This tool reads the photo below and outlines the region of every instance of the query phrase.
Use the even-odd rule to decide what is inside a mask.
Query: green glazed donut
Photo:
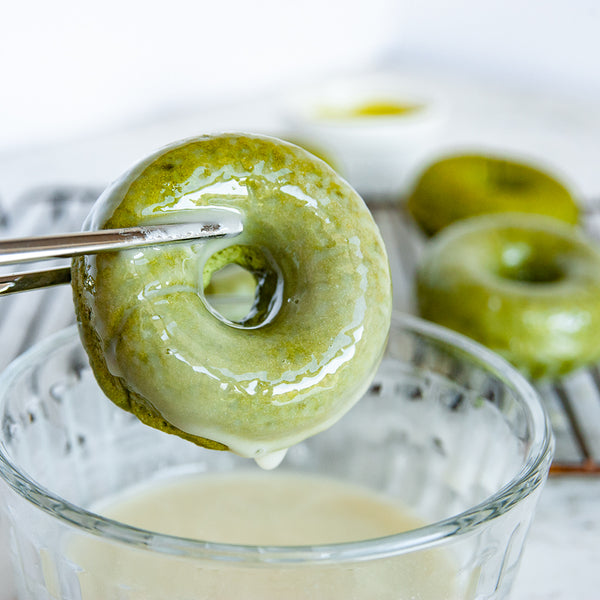
[[[510,213],[474,217],[451,225],[432,239],[426,249],[417,274],[417,297],[421,316],[467,335],[501,354],[531,378],[554,378],[600,358],[600,250],[575,228],[550,217]]]
[[[521,212],[547,215],[574,224],[578,222],[579,210],[573,197],[566,187],[548,174],[525,164],[494,157],[475,155],[460,155],[443,159],[429,166],[421,175],[407,201],[407,208],[424,232],[431,235],[457,220],[481,214],[501,212]]]
[[[333,424],[362,396],[379,363],[386,342],[391,312],[391,287],[388,261],[380,234],[366,206],[356,192],[326,164],[297,146],[268,137],[230,134],[194,138],[168,146],[133,167],[101,195],[84,226],[89,230],[192,220],[208,207],[217,206],[241,213],[245,231],[235,238],[124,251],[74,259],[72,274],[75,304],[83,343],[100,386],[111,400],[152,426],[206,446],[256,458],[277,452]],[[220,315],[204,296],[214,273],[233,263],[251,272],[257,283],[254,305],[246,317],[234,322]]]

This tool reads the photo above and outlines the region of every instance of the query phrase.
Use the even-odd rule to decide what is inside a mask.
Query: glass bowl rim
[[[409,531],[378,538],[334,544],[306,546],[258,546],[217,543],[159,533],[131,526],[99,515],[67,501],[30,478],[6,455],[4,446],[0,441],[0,477],[20,496],[68,526],[113,541],[156,552],[189,558],[259,565],[325,564],[379,559],[433,547],[460,536],[472,533],[481,526],[504,514],[544,483],[553,453],[554,444],[549,417],[532,385],[513,367],[498,355],[461,334],[411,315],[394,312],[391,323],[406,331],[433,339],[461,350],[512,386],[527,409],[533,438],[525,460],[520,470],[508,483],[479,503],[450,517]],[[4,393],[17,378],[45,355],[75,341],[78,337],[77,326],[73,325],[55,333],[38,343],[11,362],[0,376],[0,409],[4,404]]]

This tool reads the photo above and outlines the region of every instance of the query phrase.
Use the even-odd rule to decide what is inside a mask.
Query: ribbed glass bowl
[[[367,395],[334,427],[292,448],[281,467],[282,472],[320,475],[369,488],[402,504],[423,521],[423,527],[385,537],[324,546],[280,547],[239,546],[170,536],[112,521],[89,510],[107,497],[170,471],[193,473],[232,472],[259,469],[253,463],[226,452],[209,451],[147,427],[109,402],[98,388],[74,327],[58,333],[16,360],[0,378],[0,478],[0,501],[19,600],[50,599],[221,599],[385,599],[506,598],[515,575],[525,537],[551,461],[553,445],[549,421],[533,388],[502,359],[466,338],[413,317],[394,315],[385,357]]]

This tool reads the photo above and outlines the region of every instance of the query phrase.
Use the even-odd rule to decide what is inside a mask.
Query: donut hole
[[[225,323],[234,327],[251,328],[259,327],[270,321],[278,311],[281,305],[282,291],[282,277],[274,260],[263,250],[254,246],[236,245],[222,249],[211,256],[206,262],[203,269],[203,300],[211,313]]]
[[[529,261],[520,265],[508,268],[504,268],[500,274],[503,278],[526,283],[538,284],[551,283],[555,283],[563,279],[564,275],[560,267],[554,264],[543,263],[542,261]]]
[[[243,267],[232,263],[225,266],[213,273],[210,282],[204,291],[205,298],[212,308],[227,320],[234,322],[241,322],[248,316],[255,302],[257,283],[256,279],[252,273]]]
[[[498,274],[501,278],[525,283],[538,284],[555,283],[563,279],[565,275],[561,266],[548,254],[536,252],[530,244],[510,244],[503,249]]]
[[[531,185],[531,178],[525,170],[514,164],[507,161],[499,160],[494,160],[487,163],[487,177],[490,187],[506,190],[512,193],[520,193]]]

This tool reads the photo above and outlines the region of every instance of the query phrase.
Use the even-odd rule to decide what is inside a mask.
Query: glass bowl
[[[419,527],[373,539],[359,539],[337,544],[293,546],[259,546],[228,544],[172,536],[131,526],[101,516],[96,508],[108,497],[169,473],[205,474],[259,471],[253,463],[227,452],[209,451],[145,426],[107,400],[98,388],[74,327],[58,333],[17,359],[0,378],[0,497],[18,597],[22,600],[58,598],[65,600],[94,599],[268,599],[491,599],[507,597],[518,566],[523,543],[552,458],[553,445],[549,421],[536,393],[524,378],[499,357],[462,336],[415,318],[396,314],[393,318],[387,350],[369,392],[348,414],[328,430],[294,447],[274,474],[313,475],[358,485],[399,503],[418,518]],[[311,498],[309,485],[299,503]]]

